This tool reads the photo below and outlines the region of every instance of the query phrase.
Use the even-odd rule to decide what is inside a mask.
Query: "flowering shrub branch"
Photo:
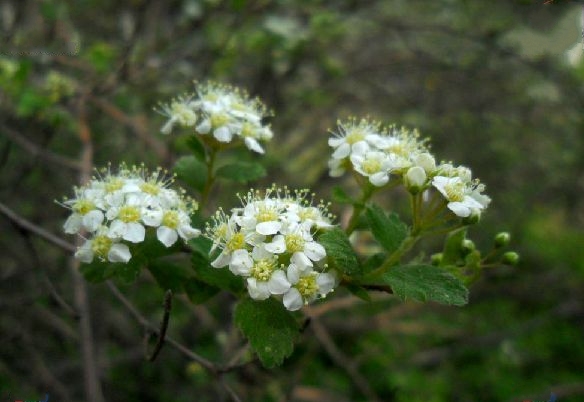
[[[504,251],[510,240],[508,233],[497,234],[492,250],[484,255],[467,236],[468,227],[477,224],[490,203],[483,183],[473,178],[470,168],[438,161],[417,130],[383,124],[367,118],[340,121],[328,141],[331,151],[328,167],[332,178],[350,174],[361,190],[356,200],[340,187],[333,189],[332,202],[318,201],[308,189],[295,190],[275,185],[264,190],[250,189],[245,195],[237,194],[240,206],[228,210],[219,207],[209,216],[205,216],[213,187],[218,179],[247,183],[263,177],[266,170],[257,162],[224,162],[220,159],[226,150],[242,146],[257,154],[265,154],[265,144],[274,137],[265,120],[270,114],[261,101],[236,88],[215,83],[197,84],[196,92],[178,97],[156,109],[167,118],[161,129],[163,135],[179,130],[189,133],[187,144],[192,154],[180,158],[175,165],[175,175],[197,193],[199,202],[174,187],[174,176],[160,169],[151,173],[143,166],[100,169],[88,183],[74,190],[74,197],[63,200],[62,204],[72,212],[64,224],[65,233],[81,235],[84,241],[74,254],[83,264],[82,271],[88,280],[98,282],[111,278],[133,282],[146,267],[165,291],[186,293],[193,303],[203,303],[221,291],[228,291],[239,299],[233,319],[265,367],[279,366],[292,353],[295,339],[301,330],[301,317],[296,312],[306,305],[331,296],[340,286],[368,301],[370,291],[385,291],[406,300],[430,301],[459,306],[468,303],[468,286],[478,278],[485,267],[517,263],[517,253]],[[374,195],[405,190],[409,199],[409,223],[372,200]],[[422,237],[444,235],[444,247],[427,261],[419,256],[406,259]],[[331,211],[338,203],[352,206],[352,214],[345,228],[341,228]],[[188,272],[169,261],[168,257],[189,250],[192,268]],[[366,256],[357,245],[368,231],[375,241],[376,254]],[[153,359],[161,348],[170,311],[170,295],[168,302]]]

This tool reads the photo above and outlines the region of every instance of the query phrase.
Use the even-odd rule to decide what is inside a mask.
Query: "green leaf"
[[[362,274],[362,268],[346,234],[341,230],[336,228],[325,232],[319,237],[319,241],[324,247],[327,253],[328,259],[331,267],[337,269],[343,273],[350,275],[357,276]]]
[[[193,268],[195,272],[196,278],[216,288],[229,291],[236,294],[242,292],[245,288],[242,277],[236,276],[227,268],[215,268],[210,265],[209,252],[212,242],[206,238],[200,237],[190,241],[189,244],[193,250],[191,259]]]
[[[218,293],[221,290],[217,287],[210,285],[195,278],[190,278],[184,282],[183,286],[186,293],[189,299],[195,304],[200,304],[205,302]]]
[[[371,298],[367,290],[363,288],[363,287],[356,284],[351,283],[346,286],[346,287],[352,294],[361,299],[368,302],[371,302]]]
[[[364,275],[372,271],[377,268],[379,268],[386,258],[386,254],[384,253],[376,253],[368,258],[362,265],[363,273]]]
[[[455,265],[464,257],[462,244],[466,236],[467,228],[462,228],[451,232],[450,232],[445,241],[443,253],[442,258],[440,265],[442,266],[451,265]]]
[[[190,135],[186,141],[187,145],[192,152],[195,157],[200,161],[204,163],[206,159],[206,150],[204,145],[196,135]]]
[[[119,263],[108,263],[95,260],[88,264],[80,264],[80,271],[86,280],[91,283],[100,283],[112,277],[116,274],[116,269],[125,264]]]
[[[198,191],[202,191],[206,183],[207,177],[207,168],[205,164],[197,159],[195,156],[185,156],[178,159],[175,165],[174,170],[180,180]]]
[[[216,173],[217,176],[228,180],[239,182],[244,182],[253,181],[264,177],[267,173],[265,169],[261,164],[254,162],[237,162],[225,165],[219,168]]]
[[[126,264],[120,264],[120,266],[116,268],[116,277],[124,283],[129,284],[134,282],[138,277],[144,264],[144,260],[134,255],[130,261]]]
[[[438,267],[429,265],[405,265],[393,267],[382,276],[382,280],[392,288],[393,292],[403,300],[410,299],[424,302],[427,301],[433,301],[444,304],[460,306],[467,304],[468,300],[468,290],[460,279]]]
[[[155,261],[147,265],[148,269],[152,274],[160,286],[163,290],[170,289],[175,293],[179,293],[183,291],[183,285],[189,277],[194,276],[191,270],[182,266],[162,261]]]
[[[388,216],[382,208],[375,204],[367,205],[366,214],[368,223],[375,238],[385,249],[388,253],[392,253],[397,250],[407,236],[408,230],[406,225],[401,221],[396,213],[393,213]]]
[[[339,204],[353,204],[354,200],[348,195],[346,193],[340,186],[334,186],[332,190],[332,200],[335,202]]]
[[[249,299],[242,300],[235,309],[234,322],[248,340],[264,366],[268,368],[274,367],[282,364],[284,360],[292,354],[294,346],[294,340],[299,332],[298,324],[290,312],[286,310],[281,302],[271,298],[263,301],[256,301]]]

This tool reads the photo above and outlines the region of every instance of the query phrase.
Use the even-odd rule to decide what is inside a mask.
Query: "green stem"
[[[205,208],[212,188],[215,181],[214,168],[215,161],[217,152],[217,148],[213,147],[209,151],[208,157],[206,161],[207,171],[207,176],[204,188],[201,195],[200,208],[201,212]]]
[[[348,236],[355,230],[358,224],[361,213],[364,208],[366,203],[372,195],[374,191],[374,187],[372,187],[369,183],[365,183],[362,189],[362,194],[361,198],[357,203],[353,204],[353,211],[347,227],[345,231]]]
[[[405,238],[397,250],[390,254],[380,266],[367,275],[369,277],[375,277],[379,276],[387,271],[391,267],[400,261],[403,255],[409,251],[421,237],[419,234],[412,234]]]

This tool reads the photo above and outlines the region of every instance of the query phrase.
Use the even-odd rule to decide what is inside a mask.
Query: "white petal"
[[[425,170],[421,167],[415,166],[407,170],[406,177],[408,186],[420,188],[424,185],[427,177]]]
[[[283,297],[283,303],[286,308],[291,311],[295,311],[301,309],[304,304],[302,297],[299,291],[295,288],[291,288]]]
[[[215,130],[214,130],[213,134],[216,139],[221,142],[229,142],[232,140],[233,134],[230,129],[226,126],[222,126]]]
[[[264,300],[271,296],[266,282],[259,282],[254,278],[247,278],[248,292],[251,298],[255,300]]]
[[[150,226],[157,227],[161,224],[163,216],[163,211],[159,209],[154,210],[150,209],[144,209],[142,212],[142,220],[145,225]]]
[[[351,151],[351,146],[347,143],[343,143],[333,152],[332,157],[332,158],[337,159],[343,159],[349,155]]]
[[[264,154],[264,150],[260,144],[257,140],[251,137],[246,137],[244,141],[248,149],[260,154]]]
[[[110,238],[115,239],[121,238],[124,234],[126,230],[126,224],[120,220],[116,220],[111,223],[107,236]]]
[[[314,261],[319,261],[325,257],[326,255],[326,251],[323,246],[316,242],[307,242],[305,245],[304,252],[308,258],[309,258]]]
[[[91,247],[92,243],[89,239],[81,247],[76,250],[75,257],[78,259],[82,262],[87,263],[91,263],[94,255]]]
[[[176,120],[176,118],[175,117],[171,117],[162,127],[160,131],[161,131],[161,133],[166,135],[170,133]]]
[[[234,251],[230,262],[229,267],[230,271],[236,275],[244,276],[248,276],[253,265],[253,260],[249,255],[248,251],[241,249]]]
[[[228,251],[224,250],[220,253],[220,254],[215,260],[211,262],[211,266],[215,267],[216,268],[220,268],[224,267],[230,263],[231,259],[231,255]]]
[[[323,296],[330,292],[334,289],[336,282],[335,276],[329,273],[323,273],[318,275],[316,280],[319,287],[319,288],[318,292]]]
[[[463,203],[461,202],[451,202],[449,203],[448,204],[448,208],[458,216],[461,217],[466,217],[470,216],[471,212],[471,209]]]
[[[170,228],[165,226],[161,226],[157,228],[157,237],[159,241],[167,247],[171,246],[177,241],[178,237],[176,230]]]
[[[283,270],[276,270],[272,275],[268,283],[268,287],[271,294],[278,295],[283,294],[289,290],[291,285],[289,281],[287,280],[286,275]]]
[[[305,269],[313,266],[313,264],[311,260],[307,257],[305,253],[301,252],[296,252],[292,255],[291,260],[291,262],[301,270],[305,270]]]
[[[76,234],[80,230],[82,223],[83,217],[76,213],[69,216],[63,226],[65,233],[70,234]]]
[[[271,235],[275,234],[279,231],[282,226],[281,222],[275,221],[267,221],[269,222],[264,222],[257,224],[255,229],[259,233],[263,235]]]
[[[287,270],[287,277],[288,281],[292,284],[296,284],[299,280],[300,278],[300,274],[303,269],[301,269],[297,266],[294,264],[290,264]]]
[[[86,214],[83,218],[83,225],[88,231],[92,232],[97,230],[101,225],[104,219],[104,215],[102,211],[97,210],[93,210]]]
[[[369,181],[374,185],[378,187],[380,187],[384,185],[389,181],[389,177],[387,173],[385,172],[378,172],[368,177]]]
[[[210,119],[208,119],[208,118],[204,120],[196,127],[196,131],[201,134],[206,134],[210,132],[211,128],[211,124]]]
[[[284,236],[280,235],[276,235],[275,237],[274,235],[273,241],[270,243],[265,244],[265,247],[266,251],[276,254],[280,254],[285,252],[286,250],[286,246]]]
[[[131,258],[131,254],[129,249],[127,245],[121,243],[113,244],[108,253],[108,260],[111,262],[120,262],[127,263]]]
[[[182,239],[187,240],[197,237],[202,233],[199,229],[193,228],[189,225],[182,225],[177,229],[178,233]]]
[[[126,224],[126,230],[123,236],[122,235],[123,239],[129,241],[133,243],[138,243],[144,241],[145,235],[145,228],[141,224],[134,222],[130,223]]]

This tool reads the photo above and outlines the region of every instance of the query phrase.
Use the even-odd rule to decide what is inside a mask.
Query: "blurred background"
[[[143,329],[105,284],[91,285],[80,279],[68,252],[33,233],[40,227],[73,244],[60,229],[69,212],[53,201],[68,195],[87,173],[87,167],[124,162],[172,168],[173,161],[187,152],[182,136],[163,137],[158,132],[165,119],[152,110],[159,102],[193,89],[192,81],[212,79],[237,85],[262,98],[275,114],[271,121],[275,136],[261,160],[271,174],[255,187],[278,183],[312,188],[320,198],[330,199],[332,186],[340,182],[327,177],[328,132],[339,118],[368,115],[388,123],[418,127],[438,157],[471,167],[494,200],[481,223],[469,232],[480,248],[489,249],[496,233],[507,229],[522,259],[519,267],[490,269],[471,290],[470,305],[460,308],[403,302],[379,294],[368,304],[341,290],[324,304],[310,308],[314,323],[301,334],[293,356],[278,370],[268,371],[255,362],[220,377],[245,401],[548,401],[552,392],[559,402],[584,401],[584,117],[584,62],[582,58],[582,3],[565,1],[377,0],[130,0],[123,2],[104,0],[63,1],[1,0],[0,7],[0,397],[2,401],[42,399],[49,393],[51,401],[212,401],[231,400],[218,379],[167,345],[153,364],[144,360]],[[168,333],[212,361],[227,362],[244,343],[230,322],[234,298],[222,293],[203,305],[194,305],[179,294],[175,299]],[[119,285],[124,295],[154,324],[161,320],[163,293],[146,272],[134,285]],[[237,204],[233,193],[217,189],[212,201],[227,208]],[[21,218],[37,225],[25,230]],[[389,209],[398,202],[378,200]],[[347,211],[334,205],[333,209],[340,217]],[[344,188],[353,190],[347,178]]]

